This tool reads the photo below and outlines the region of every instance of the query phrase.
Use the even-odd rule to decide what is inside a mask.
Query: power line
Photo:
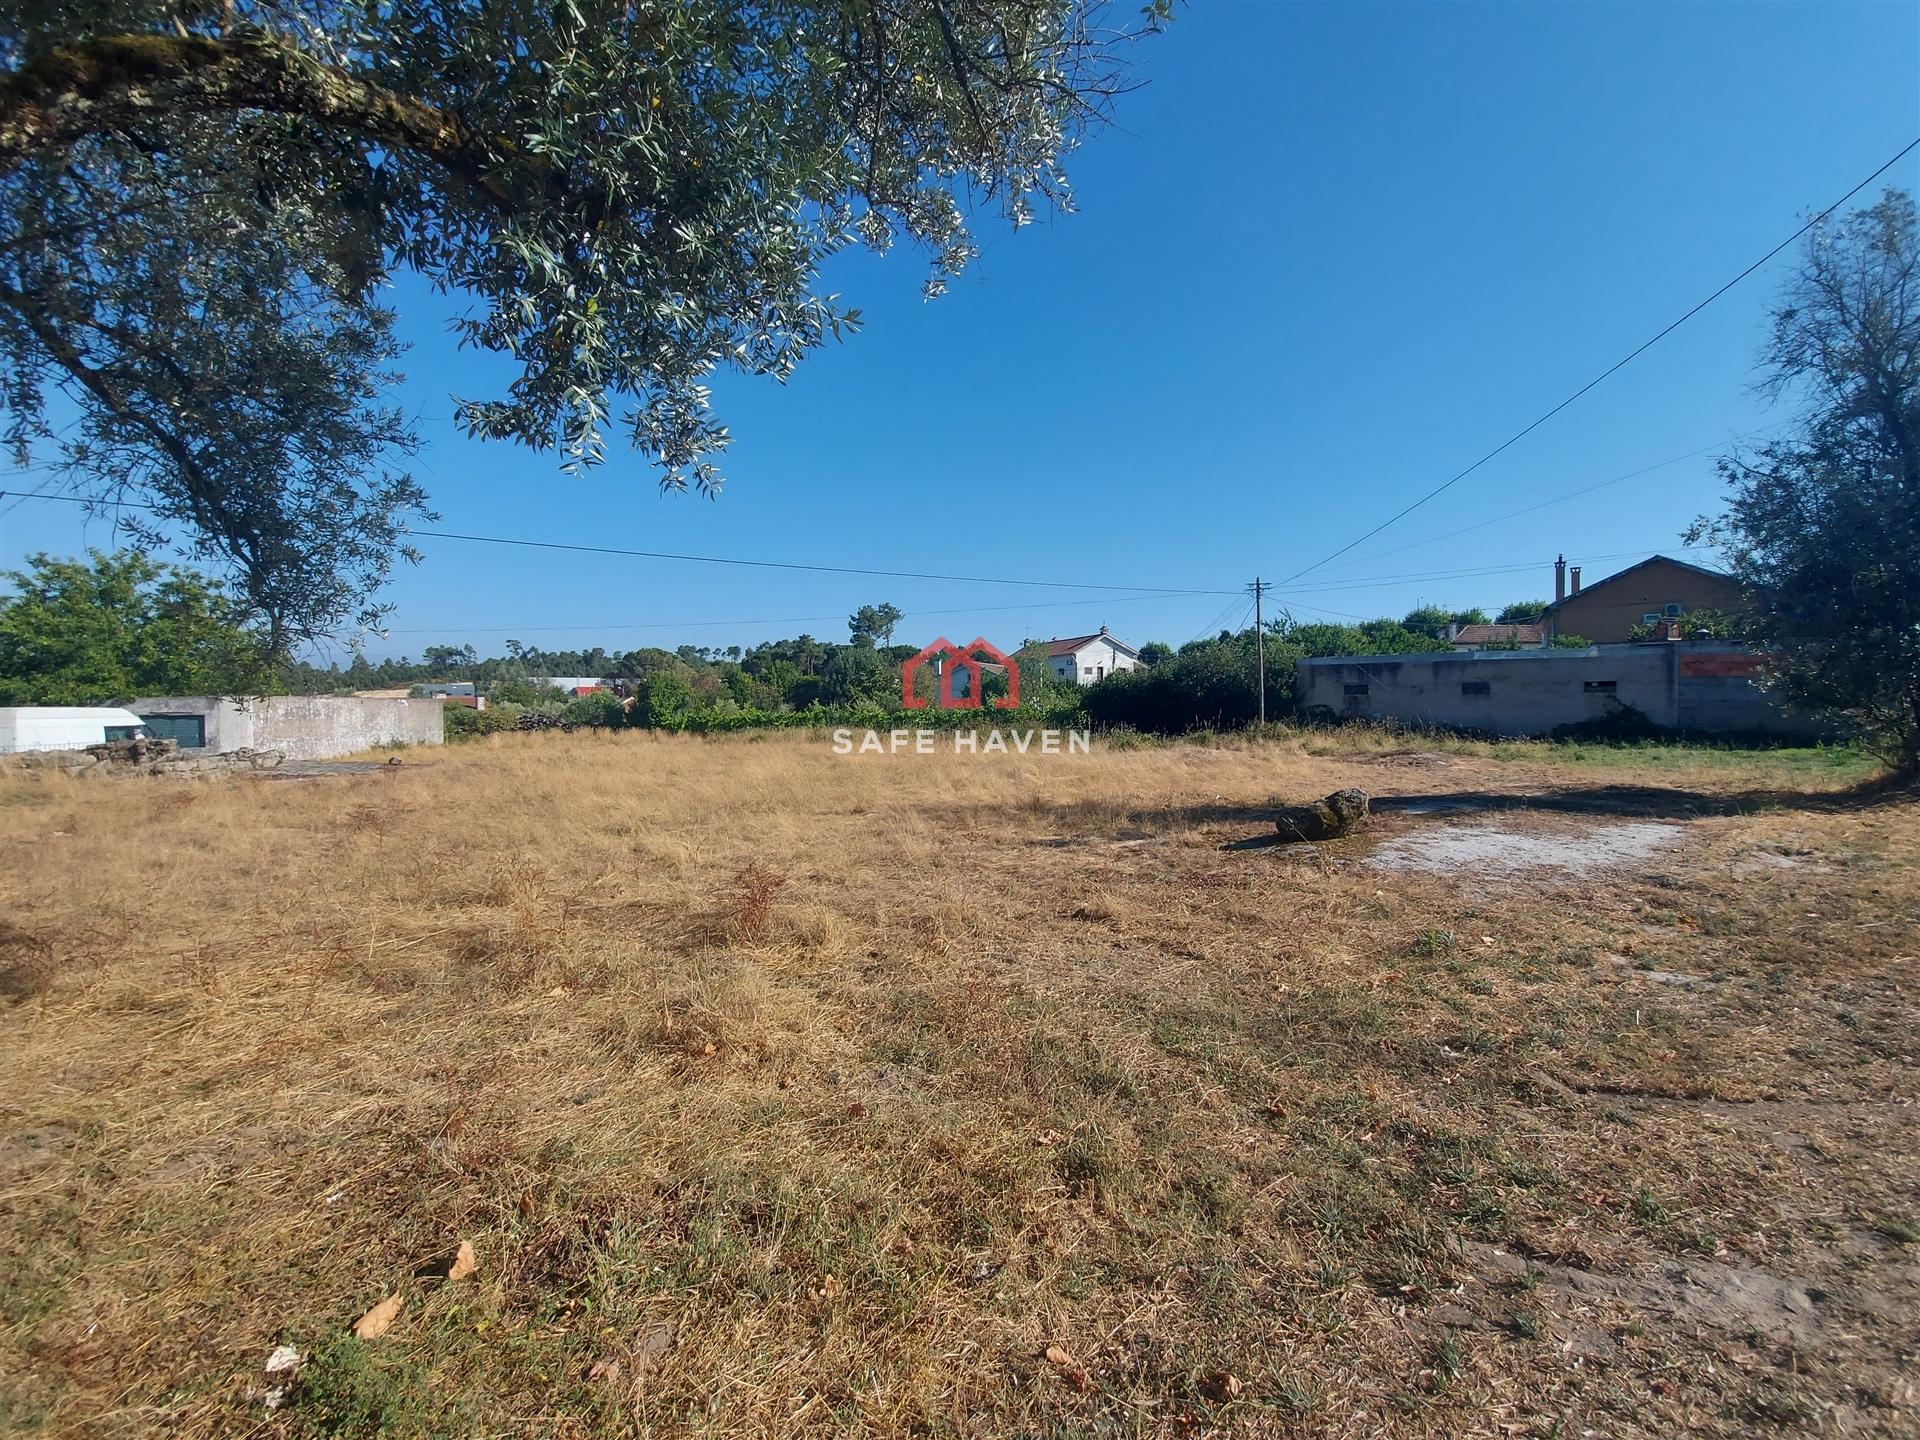
[[[1443,534],[1349,560],[1342,568],[1366,563],[1467,534],[1617,485],[1781,428],[1794,422],[1787,421],[1737,434],[1729,438],[1574,491]]]
[[[1392,618],[1381,616],[1370,617],[1346,612],[1331,610],[1294,600],[1282,607],[1282,613],[1289,613],[1295,609],[1302,609],[1317,614],[1360,623],[1365,623],[1375,620]]]
[[[1240,595],[1242,591],[1191,587],[1182,588],[992,577],[865,568],[645,550],[418,529],[406,531],[407,536],[547,550],[731,566],[872,577],[1115,592],[1138,592],[1167,596],[1202,595]],[[86,505],[105,504],[85,497],[38,495],[0,489],[0,499],[8,495]],[[159,507],[141,502],[110,502],[152,511]]]
[[[1236,594],[1240,592],[1213,589],[1153,587],[915,572],[661,552],[412,529],[409,535],[491,544],[663,560],[870,577],[1121,592],[1138,591],[1161,595]]]
[[[1155,599],[1229,595],[1227,605],[1194,638],[1216,632],[1231,615],[1236,629],[1253,608],[1247,590],[1186,589],[943,575],[674,554],[493,537],[444,535],[439,532],[418,531],[409,533],[511,545],[739,565],[861,575],[1124,592],[1093,600],[1060,602],[1039,608],[1054,608],[1106,602],[1125,603]],[[1371,588],[1377,585],[1474,578],[1545,568],[1551,559],[1471,568],[1330,579],[1288,589],[1282,598],[1301,609],[1317,608],[1287,597]],[[492,632],[698,628],[775,623],[828,623],[845,617],[826,615],[716,621],[663,622],[658,624],[531,626],[451,626],[390,631],[386,634],[442,634],[454,629]],[[84,497],[0,490],[0,500],[12,495],[18,503],[33,499],[89,506],[100,503]],[[1009,605],[947,607],[909,612],[918,615],[1034,609],[1034,601]],[[1641,556],[1641,549],[1580,557],[1587,562]],[[1322,609],[1317,612],[1352,619],[1368,618]],[[128,507],[152,510],[158,507],[141,502],[124,502]],[[1267,594],[1278,594],[1281,588],[1269,582],[1262,587]],[[1668,547],[1680,551],[1708,547]]]
[[[1350,551],[1440,495],[1521,440],[1666,337],[1795,242],[1920,145],[1920,136],[1758,259],[1646,341],[1470,465],[1362,535],[1278,583],[1285,586]]]
[[[1447,571],[1415,572],[1367,577],[1334,578],[1293,588],[1288,593],[1313,593],[1370,588],[1376,585],[1479,577],[1546,568],[1554,562],[1550,559]],[[1683,553],[1707,551],[1714,547],[1669,546],[1665,551],[1643,549],[1578,556],[1583,564],[1599,561],[1645,556],[1650,553]]]
[[[593,623],[558,625],[471,625],[459,622],[435,627],[380,630],[382,638],[405,635],[443,635],[454,632],[530,634],[560,631],[623,631],[841,622],[848,618],[844,614],[608,624]],[[903,612],[902,619],[939,615],[1041,610],[1167,599],[1162,594],[1139,594],[1053,602],[1022,601],[1013,604],[982,606],[962,604]]]
[[[1232,600],[1207,624],[1202,627],[1186,644],[1191,644],[1218,631],[1229,615],[1236,617],[1228,628],[1237,632],[1252,606],[1251,598],[1243,599],[1244,592],[1236,592],[1236,598]]]

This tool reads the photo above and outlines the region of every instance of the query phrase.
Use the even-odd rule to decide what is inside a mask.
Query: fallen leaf
[[[833,1299],[840,1293],[840,1283],[835,1275],[829,1274],[824,1278],[819,1287],[814,1293],[818,1298]]]
[[[1216,1371],[1207,1375],[1201,1382],[1202,1392],[1210,1399],[1219,1404],[1240,1396],[1242,1385],[1238,1378],[1226,1371]]]
[[[712,1057],[717,1051],[717,1047],[714,1041],[709,1040],[704,1043],[700,1052],[702,1057]]]
[[[1059,1145],[1066,1137],[1056,1130],[1049,1129],[1039,1134],[1036,1138],[1037,1143],[1046,1147],[1053,1147]]]
[[[1057,1344],[1049,1344],[1045,1351],[1045,1358],[1054,1365],[1060,1367],[1067,1367],[1074,1364],[1073,1355],[1063,1347]]]
[[[863,1119],[869,1117],[869,1107],[863,1102],[856,1101],[848,1106],[848,1115],[854,1119]]]
[[[400,1296],[392,1295],[375,1305],[357,1320],[352,1327],[353,1333],[362,1340],[371,1340],[384,1335],[401,1311],[403,1302]]]
[[[609,1356],[594,1361],[586,1373],[586,1381],[593,1382],[616,1383],[620,1378],[622,1371],[622,1363],[618,1358]]]
[[[477,1257],[470,1241],[462,1240],[455,1255],[446,1272],[445,1279],[450,1282],[461,1280],[472,1274],[477,1268]]]

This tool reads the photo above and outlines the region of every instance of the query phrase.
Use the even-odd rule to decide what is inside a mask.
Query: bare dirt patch
[[[1427,827],[1383,842],[1365,862],[1368,868],[1401,873],[1518,875],[1538,871],[1557,871],[1578,877],[1639,865],[1679,842],[1685,832],[1680,825],[1651,822],[1596,821],[1579,829],[1554,832],[1490,824],[1459,824]]]

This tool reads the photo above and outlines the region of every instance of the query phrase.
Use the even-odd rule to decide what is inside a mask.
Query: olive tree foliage
[[[0,0],[0,398],[15,453],[55,445],[77,494],[147,501],[153,529],[182,528],[197,554],[227,564],[280,643],[328,630],[376,588],[426,498],[404,465],[414,437],[383,396],[398,352],[386,290],[394,271],[411,270],[464,305],[454,325],[460,342],[504,359],[501,393],[457,397],[457,418],[470,433],[558,451],[567,467],[598,464],[617,429],[657,466],[663,487],[716,492],[727,433],[708,403],[716,366],[785,379],[809,350],[858,326],[859,313],[819,286],[821,263],[843,247],[912,241],[932,256],[927,294],[938,295],[975,252],[968,217],[994,211],[1016,225],[1072,201],[1062,164],[1077,139],[1127,85],[1127,42],[1166,19],[1171,0],[1114,24],[1101,0],[464,0]],[[54,390],[80,412],[71,430],[49,421]]]
[[[1901,772],[1920,771],[1920,230],[1911,196],[1890,189],[1876,205],[1814,229],[1799,268],[1786,285],[1765,352],[1770,392],[1803,406],[1799,424],[1791,435],[1720,464],[1730,489],[1726,514],[1694,528],[1729,548],[1732,571],[1750,590],[1754,631],[1776,647],[1770,682],[1795,706],[1844,716]]]

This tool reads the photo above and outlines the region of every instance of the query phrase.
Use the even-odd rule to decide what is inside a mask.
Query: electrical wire
[[[1517,443],[1633,361],[1801,238],[1920,145],[1920,136],[1759,258],[1668,325],[1470,465],[1346,545],[1278,582],[1285,586],[1345,554],[1423,506]]]
[[[1238,590],[1163,587],[963,575],[763,560],[673,552],[658,552],[625,548],[421,529],[404,532],[409,538],[428,538],[579,553],[780,570],[886,578],[1113,592],[1140,592],[1164,596],[1241,594]],[[85,505],[104,504],[85,497],[30,495],[26,492],[0,490],[0,498],[11,495]],[[153,511],[157,506],[140,502],[110,502]]]
[[[918,615],[997,611],[1105,603],[1128,603],[1156,599],[1228,595],[1228,604],[1194,638],[1216,632],[1227,619],[1253,607],[1246,590],[1186,589],[1143,586],[1106,586],[1075,582],[1031,581],[746,560],[690,556],[489,537],[459,537],[488,539],[497,543],[671,559],[697,559],[717,563],[899,578],[956,580],[971,583],[1027,585],[1123,592],[1094,599],[1037,605],[1031,600],[1008,605],[970,607],[964,606],[910,612]],[[1304,609],[1314,609],[1296,596],[1366,589],[1381,585],[1477,578],[1546,568],[1551,559],[1488,566],[1424,572],[1406,572],[1360,577],[1334,577],[1298,586],[1266,585],[1266,592]],[[459,628],[490,631],[675,629],[675,623],[661,624],[528,626],[467,626]],[[753,620],[676,622],[686,628],[773,623],[827,623],[843,616],[806,616]],[[35,499],[82,505],[97,503],[83,497],[0,490],[0,498]],[[1579,557],[1586,562],[1643,556],[1648,551],[1640,549]],[[444,633],[447,627],[384,632],[390,634]],[[1709,547],[1668,547],[1680,553]],[[127,501],[132,508],[153,509],[152,505]]]
[[[1351,559],[1334,569],[1343,569],[1455,538],[1577,498],[1585,496],[1782,428],[1794,422],[1788,421],[1737,434],[1724,441],[1701,447],[1692,451],[1532,505],[1436,536]]]
[[[1143,591],[1158,595],[1186,595],[1238,593],[1218,589],[1154,587],[932,573],[759,560],[670,552],[656,552],[631,549],[475,535],[427,530],[410,530],[410,536],[638,558],[886,578],[1101,591]]]
[[[844,613],[825,615],[612,624],[593,623],[543,626],[519,625],[471,625],[461,621],[449,626],[380,630],[382,637],[409,635],[444,635],[451,629],[467,632],[526,634],[565,631],[619,631],[786,624],[838,623],[847,619]],[[1030,600],[1007,605],[973,606],[962,603],[953,606],[902,612],[902,619],[941,615],[1042,610],[1146,601],[1165,601],[1167,597],[1160,594],[1144,594],[1036,604]]]
[[[1542,569],[1553,564],[1554,560],[1539,560],[1468,569],[1332,579],[1291,588],[1286,593],[1325,593],[1334,591],[1371,588],[1376,585],[1422,581],[1472,578]],[[1649,553],[1700,553],[1713,548],[1679,546],[1651,552],[1647,548],[1575,557],[1584,565],[1592,562],[1635,557],[1645,558]]]

